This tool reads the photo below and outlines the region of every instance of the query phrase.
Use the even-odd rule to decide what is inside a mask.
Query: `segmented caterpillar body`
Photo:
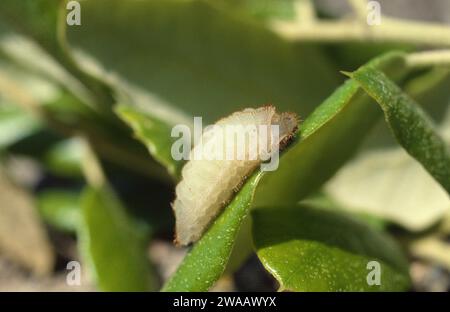
[[[244,152],[244,159],[228,158],[224,155],[232,149],[235,157],[236,146],[243,143],[228,135],[219,137],[219,132],[205,130],[202,136],[204,145],[196,145],[191,151],[191,157],[182,170],[182,179],[176,187],[176,198],[172,206],[176,217],[176,233],[175,242],[179,245],[186,245],[199,239],[210,223],[231,198],[241,185],[244,179],[250,175],[263,160],[260,154],[255,158],[250,157],[251,150],[247,147]],[[245,132],[245,143],[253,139],[260,140],[259,147],[266,146],[266,152],[271,153],[276,149],[287,144],[297,130],[298,120],[296,115],[292,113],[277,114],[273,106],[266,106],[255,109],[244,109],[218,121],[215,125],[223,128],[231,125],[242,126],[240,130]],[[225,157],[218,159],[212,159],[208,153],[212,153],[212,149],[205,151],[198,150],[205,147],[205,143],[212,143],[219,142],[214,151],[221,145],[220,153]],[[261,133],[253,131],[251,126],[267,126],[268,135],[261,139]],[[270,132],[273,125],[278,126],[279,134],[275,141]],[[192,158],[195,153],[203,153],[203,159],[197,160]]]

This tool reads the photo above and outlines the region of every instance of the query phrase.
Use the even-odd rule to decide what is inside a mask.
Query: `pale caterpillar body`
[[[264,151],[255,157],[251,155],[252,149],[246,147],[244,151],[245,157],[231,159],[226,157],[226,153],[236,155],[237,145],[242,145],[242,141],[238,142],[235,136],[225,132],[205,130],[202,136],[202,144],[197,145],[191,150],[190,159],[182,169],[182,179],[176,187],[176,198],[172,205],[176,219],[176,228],[175,243],[179,245],[186,245],[199,239],[210,223],[238,190],[243,182],[261,163],[268,159],[263,157],[264,152],[270,157],[274,151],[285,146],[295,134],[298,124],[297,116],[293,113],[284,113],[278,114],[273,106],[265,106],[257,109],[248,108],[232,114],[218,121],[214,126],[222,129],[231,125],[242,126],[245,133],[246,143],[253,139],[257,140],[259,148],[263,147]],[[265,127],[269,133],[254,131],[255,127]],[[222,159],[211,157],[210,153],[223,154]],[[275,124],[279,136],[273,136],[272,129]],[[194,155],[202,155],[201,160],[195,160]],[[213,148],[205,148],[209,143]],[[232,148],[233,153],[229,153]]]

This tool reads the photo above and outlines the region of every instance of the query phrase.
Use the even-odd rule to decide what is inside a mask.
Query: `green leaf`
[[[91,273],[99,288],[104,291],[147,291],[155,288],[155,282],[151,278],[150,265],[148,260],[144,237],[135,224],[126,213],[123,206],[109,188],[105,187],[100,189],[92,187],[87,187],[82,197],[82,225],[80,235],[82,253],[91,269]]]
[[[65,190],[63,189],[49,189],[51,190],[46,190],[38,194],[37,198],[38,208],[41,215],[44,220],[51,225],[60,230],[75,233],[79,227],[80,223],[81,210],[80,205],[80,196],[79,192]]]
[[[262,208],[252,211],[254,241],[259,258],[268,271],[272,273],[279,282],[281,290],[304,291],[398,291],[407,290],[409,286],[407,263],[396,245],[386,236],[362,223],[343,214],[302,206],[294,207],[278,207]],[[381,268],[381,285],[368,285],[367,278],[370,271],[367,266],[370,261],[378,261]]]
[[[57,174],[70,177],[78,177],[82,176],[81,164],[82,158],[82,151],[79,140],[71,138],[73,139],[69,139],[61,141],[52,146],[45,154],[43,160],[48,169]]]
[[[276,206],[282,203],[296,203],[318,189],[324,183],[353,155],[363,140],[376,122],[381,116],[381,112],[359,86],[356,81],[348,80],[327,99],[300,125],[298,142],[281,155],[278,169],[263,176],[256,191],[254,206]],[[404,65],[403,53],[389,53],[373,60],[363,67],[373,68],[382,68],[397,79],[403,76],[407,71]]]
[[[209,289],[217,280],[220,277],[224,270],[233,247],[234,242],[241,224],[246,216],[251,203],[255,187],[260,177],[260,173],[256,173],[249,179],[220,216],[216,219],[209,229],[197,243],[191,249],[173,276],[168,280],[162,291],[204,291]]]
[[[360,84],[368,94],[376,100],[380,105],[384,112],[386,121],[400,144],[404,147],[407,152],[422,164],[427,171],[450,193],[450,150],[448,146],[438,134],[432,121],[414,100],[407,95],[393,82],[383,73],[373,68],[362,68],[352,74],[352,78]]]
[[[11,105],[4,100],[0,98],[0,150],[6,148],[11,145],[37,132],[42,126],[40,122],[35,118],[19,109],[17,106]]]
[[[146,145],[151,155],[166,168],[174,178],[180,178],[181,168],[184,162],[180,161],[175,161],[171,154],[171,148],[174,140],[171,136],[172,127],[167,123],[152,116],[133,106],[121,104],[123,105],[117,105],[115,111],[133,130],[136,137]]]
[[[241,13],[248,14],[253,17],[259,19],[263,20],[278,19],[291,19],[295,17],[294,0],[283,0],[285,1],[274,0],[213,0],[214,2],[226,5],[228,9],[232,9],[237,11]]]
[[[108,84],[115,84],[117,93],[125,93],[132,103],[143,104],[157,119],[174,120],[176,115],[186,117],[183,111],[202,116],[208,122],[241,108],[251,105],[258,106],[268,102],[276,103],[279,109],[296,111],[305,114],[311,111],[338,83],[339,77],[327,64],[319,49],[309,45],[305,46],[286,42],[275,35],[267,28],[236,12],[217,7],[213,2],[197,1],[84,1],[82,5],[83,27],[66,27],[70,44],[94,57],[88,61],[77,53],[79,63]],[[6,21],[12,22],[16,28],[40,42],[52,42],[52,47],[43,43],[53,56],[59,53],[63,56],[58,60],[76,77],[101,100],[105,98],[99,85],[80,71],[78,65],[73,63],[63,36],[57,38],[56,33],[46,30],[52,27],[64,33],[65,28],[64,22],[65,10],[60,2],[45,0],[26,1],[6,1],[0,5]],[[105,153],[112,157],[121,154],[116,150]],[[47,10],[42,19],[37,19],[42,8]],[[19,18],[22,11],[31,18],[23,20]],[[107,5],[111,14],[103,14]],[[143,162],[129,160],[125,162],[135,164]],[[100,67],[96,68],[89,67],[93,62]],[[273,3],[266,8],[279,6]],[[249,6],[261,6],[255,2]],[[116,79],[111,79],[112,70]],[[128,150],[120,146],[123,152]],[[236,53],[237,49],[245,51]]]
[[[404,43],[388,43],[374,42],[354,41],[350,41],[339,44],[327,46],[327,54],[331,60],[333,60],[337,69],[355,70],[377,56],[385,54],[393,51],[412,52],[416,50],[415,46]]]
[[[0,9],[1,15],[5,21],[21,29],[21,31],[34,38],[46,49],[55,55],[60,54],[60,49],[58,35],[58,17],[59,9],[62,9],[63,0],[24,0],[20,1],[8,0],[1,1]]]
[[[168,282],[165,289],[175,291],[185,291],[190,290],[205,291],[218,279],[226,264],[235,238],[235,234],[242,222],[232,222],[243,218],[246,214],[248,205],[255,207],[269,203],[287,201],[296,202],[317,188],[329,178],[352,154],[357,145],[370,128],[370,126],[381,114],[377,114],[377,106],[369,102],[369,97],[359,88],[356,82],[349,80],[312,113],[301,126],[299,139],[292,143],[290,148],[280,157],[280,164],[276,171],[262,174],[258,172],[248,181],[207,232],[194,246],[177,271]],[[369,66],[379,66],[388,67],[394,71],[398,70],[403,73],[402,63],[403,59],[401,54],[390,54],[375,60]],[[223,235],[228,232],[234,235]],[[271,180],[266,178],[272,176]],[[253,195],[255,199],[252,203]],[[261,183],[259,178],[261,174]]]
[[[126,93],[134,94],[138,91],[153,98],[157,96],[169,104],[163,106],[153,101],[144,101],[142,97],[136,99],[157,115],[161,111],[184,112],[194,116],[202,116],[205,122],[211,122],[245,107],[274,103],[280,110],[292,110],[306,115],[331,92],[340,81],[339,75],[329,67],[319,48],[311,45],[304,45],[287,42],[262,25],[251,18],[217,6],[213,1],[160,0],[148,1],[95,0],[82,2],[82,27],[67,27],[69,44],[89,55],[90,64],[95,61],[97,73],[106,80],[112,80],[110,73],[114,71],[114,78]],[[79,55],[79,61],[85,60]],[[105,14],[106,7],[109,13]]]
[[[329,194],[321,191],[314,193],[298,203],[302,205],[310,206],[321,209],[326,210],[336,211],[336,210],[340,211],[345,212],[347,207],[344,207],[333,198]],[[357,219],[376,229],[380,230],[384,230],[387,226],[387,222],[383,219],[363,211],[353,211],[352,216]],[[330,183],[328,181],[327,185]]]
[[[450,97],[450,91],[448,87],[450,84],[450,68],[442,67],[434,67],[423,74],[416,77],[407,83],[404,87],[404,91],[423,107],[430,115],[435,120],[439,122],[445,115],[445,111],[448,107],[448,101]]]
[[[81,205],[82,209],[81,225],[79,229],[79,244],[81,253],[91,272],[92,276],[101,290],[106,291],[143,291],[154,290],[157,284],[147,256],[147,234],[143,225],[128,215],[126,209],[107,182],[99,162],[89,144],[83,140],[83,170],[89,184],[82,195]]]
[[[16,31],[31,39],[40,46],[60,64],[55,63],[51,64],[46,61],[46,66],[37,66],[51,77],[56,78],[58,82],[64,85],[75,94],[92,105],[102,109],[106,115],[112,116],[110,109],[113,103],[113,98],[109,86],[103,81],[97,79],[84,71],[85,70],[74,61],[70,47],[67,43],[65,34],[67,26],[66,19],[67,13],[66,6],[67,0],[24,0],[20,1],[8,0],[0,1],[0,39],[3,31],[7,35],[11,35],[11,29]],[[29,62],[31,58],[31,63],[36,63],[36,59],[28,57]],[[70,75],[64,72],[66,69]],[[5,26],[8,31],[4,31]]]
[[[67,149],[61,148],[47,153],[47,145],[54,142],[45,142],[45,146],[42,146],[41,136],[50,134],[53,141],[56,133],[66,135],[78,135],[82,133],[95,142],[95,147],[102,157],[134,171],[169,182],[169,176],[165,169],[148,157],[148,153],[140,143],[130,139],[130,131],[114,114],[114,120],[110,120],[108,117],[82,102],[74,94],[70,93],[58,84],[53,82],[29,69],[18,66],[12,62],[4,62],[0,57],[0,91],[10,98],[12,102],[20,104],[35,113],[50,126],[35,137],[31,137],[18,148],[35,157],[42,157],[42,161],[58,174],[76,176],[79,172],[77,165],[76,144],[69,144],[70,153],[64,153]],[[65,157],[73,155],[72,159]]]
[[[357,157],[343,167],[326,185],[326,192],[344,209],[352,212],[369,214],[397,224],[411,231],[423,231],[437,222],[444,216],[450,207],[449,197],[441,185],[430,176],[428,172],[398,144],[383,119],[378,124],[369,135],[362,146],[360,152]],[[448,108],[450,76],[450,70],[443,68],[433,68],[407,81],[403,89],[413,98],[439,123],[440,133],[450,145],[450,137],[444,137],[450,128],[450,112]]]
[[[450,207],[449,196],[439,183],[433,179],[423,167],[406,153],[401,147],[365,151],[355,159],[339,171],[335,177],[326,184],[326,192],[341,206],[345,209],[352,212],[363,212],[395,223],[411,231],[421,231],[434,224],[448,212]]]

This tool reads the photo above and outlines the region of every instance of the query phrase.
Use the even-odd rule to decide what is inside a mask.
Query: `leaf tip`
[[[341,73],[346,76],[352,78],[353,73],[351,72],[341,70],[340,73]]]

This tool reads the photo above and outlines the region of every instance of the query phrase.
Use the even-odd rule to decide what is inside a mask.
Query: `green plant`
[[[82,1],[82,26],[66,26],[66,0],[2,0],[0,7],[0,134],[1,178],[6,177],[13,158],[24,155],[38,163],[44,176],[63,178],[69,186],[65,188],[48,186],[20,191],[33,195],[40,214],[29,221],[39,229],[43,221],[61,232],[76,234],[81,256],[98,288],[107,291],[132,290],[207,291],[224,275],[233,274],[253,252],[278,282],[281,290],[312,291],[366,290],[371,291],[404,291],[411,287],[406,255],[414,252],[409,246],[423,230],[440,231],[431,226],[448,215],[450,186],[449,116],[442,118],[448,107],[450,78],[450,50],[419,51],[416,45],[444,48],[450,47],[449,29],[442,26],[390,18],[379,28],[366,28],[361,21],[361,1],[352,1],[357,16],[350,22],[316,19],[310,1],[186,1],[174,0],[158,1],[110,0]],[[169,205],[183,162],[171,158],[171,127],[180,123],[190,125],[192,116],[201,115],[208,123],[246,106],[260,106],[270,101],[281,111],[290,110],[303,116],[296,138],[281,155],[279,168],[273,172],[254,172],[200,240],[191,247],[176,271],[161,284],[148,258],[146,248],[155,236],[164,237],[173,230]],[[381,188],[386,182],[405,207],[403,214],[381,209],[390,205],[384,189],[375,200],[367,193],[360,200],[348,195],[348,188],[359,183]],[[428,206],[409,210],[408,192],[402,191],[402,177],[409,174],[412,180],[428,179],[426,192],[435,196],[423,199]],[[388,149],[398,154],[405,166],[389,167],[394,155],[377,157],[386,167],[376,171],[385,178],[376,180],[373,167],[361,165],[371,155]],[[384,275],[380,286],[367,285],[367,262],[378,260]],[[46,254],[38,272],[52,271],[52,252],[45,233],[36,235],[47,247],[34,252]],[[403,237],[390,237],[386,224],[395,224],[409,230]],[[12,235],[0,225],[0,248],[6,246]],[[391,137],[415,160],[407,158]],[[0,189],[8,190],[14,187],[5,183]]]

